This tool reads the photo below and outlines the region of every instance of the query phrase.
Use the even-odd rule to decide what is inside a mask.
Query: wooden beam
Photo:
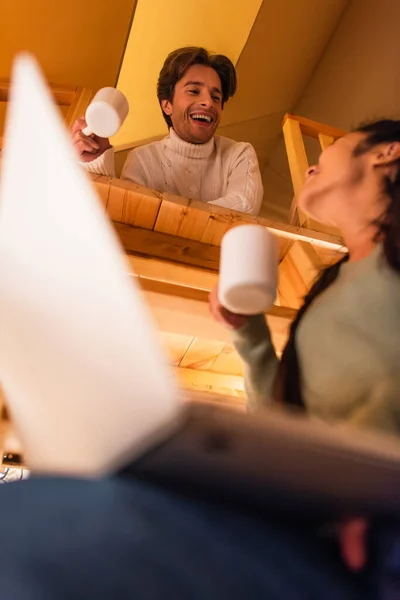
[[[77,88],[77,86],[66,86],[55,85],[50,83],[49,86],[50,91],[55,99],[56,103],[60,106],[70,106],[73,102],[77,91],[81,88]],[[0,102],[8,102],[11,84],[10,80],[0,80]]]
[[[279,237],[286,240],[307,242],[315,246],[329,250],[335,250],[339,252],[347,252],[347,249],[344,245],[342,238],[333,234],[288,224],[275,223],[268,226],[268,229]]]
[[[215,271],[218,271],[219,267],[220,248],[212,245],[180,237],[125,225],[121,223],[114,223],[115,230],[125,250],[128,254],[132,254],[143,257],[152,257],[184,264]]]
[[[332,136],[330,136],[320,133],[318,136],[318,137],[320,144],[322,150],[324,150],[332,144],[335,140],[336,139]]]
[[[319,134],[322,134],[326,136],[332,137],[335,139],[342,137],[348,133],[347,131],[338,129],[325,124],[320,123],[307,118],[292,114],[288,113],[284,117],[282,125],[284,126],[288,120],[295,121],[299,124],[302,134],[306,136],[311,138],[318,139]]]
[[[295,266],[300,273],[308,291],[311,287],[316,279],[320,274],[323,268],[323,264],[319,256],[311,245],[300,242],[296,242],[291,249],[290,256]]]
[[[126,260],[129,267],[129,271],[133,276],[156,281],[177,286],[187,287],[196,290],[202,290],[210,292],[218,282],[218,273],[215,271],[210,271],[203,269],[156,259],[127,255]]]
[[[238,376],[214,373],[207,371],[201,371],[193,369],[178,367],[175,371],[179,385],[184,389],[191,391],[202,393],[210,393],[219,396],[227,396],[237,404],[243,405],[245,396],[244,387],[244,378]]]
[[[199,300],[203,302],[208,302],[208,295],[218,282],[219,274],[215,272],[155,259],[132,256],[127,256],[128,268],[131,275],[137,278],[144,289],[194,300]],[[301,304],[301,300],[307,292],[310,286],[310,281],[314,280],[323,267],[322,261],[311,245],[299,242],[295,242],[279,266],[278,275],[278,290],[280,303],[287,307],[298,309]],[[273,309],[280,307],[275,305]]]
[[[340,237],[323,232],[247,214],[207,204],[153,191],[128,181],[108,178],[103,176],[89,175],[94,185],[110,219],[115,222],[151,230],[155,228],[157,233],[169,235],[178,238],[200,242],[206,245],[219,246],[224,233],[233,227],[243,224],[257,224],[265,227],[280,238],[305,241],[323,248],[339,250],[343,248],[343,242]],[[156,223],[160,224],[158,215],[165,201],[169,208],[171,220],[164,219],[162,226],[157,227]],[[191,225],[197,221],[206,225],[199,240],[200,229]]]
[[[181,396],[184,401],[195,402],[208,403],[212,405],[216,404],[221,405],[221,403],[226,404],[230,409],[234,409],[243,412],[245,409],[245,403],[243,398],[239,398],[231,395],[220,395],[215,393],[211,393],[209,390],[203,391],[198,391],[191,386],[190,389],[184,387]]]
[[[303,303],[304,298],[319,274],[323,270],[323,265],[321,260],[311,245],[300,242],[295,242],[283,260],[280,264],[279,274],[278,289],[281,305],[288,306],[298,309]]]
[[[69,102],[69,106],[67,114],[65,117],[65,121],[69,129],[77,119],[85,115],[86,110],[90,103],[94,95],[91,89],[81,87],[77,87],[75,91],[71,101]]]
[[[161,282],[149,282],[139,279],[144,295],[145,300],[153,316],[159,331],[196,338],[227,342],[231,343],[231,333],[229,329],[216,322],[209,312],[208,294],[203,291],[167,285],[163,290]],[[274,306],[268,311],[267,318],[276,351],[281,352],[286,344],[289,328],[296,314],[296,310],[288,307]],[[198,297],[193,297],[194,292]]]
[[[288,118],[284,123],[283,128],[283,133],[294,192],[294,197],[290,210],[291,222],[299,222],[300,226],[307,222],[307,216],[297,207],[297,199],[304,185],[306,176],[306,172],[309,166],[303,138],[299,122]]]
[[[178,366],[191,369],[195,369],[201,371],[211,371],[214,364],[226,345],[224,341],[207,340],[200,338],[194,338],[187,349]]]
[[[167,355],[170,363],[174,366],[178,366],[191,344],[194,338],[190,336],[186,336],[173,333],[163,332],[159,332],[159,338],[161,341],[164,351]]]
[[[308,167],[309,166],[300,125],[297,120],[288,119],[284,122],[283,129],[284,139],[286,148],[291,176],[295,195],[297,197],[303,188]]]

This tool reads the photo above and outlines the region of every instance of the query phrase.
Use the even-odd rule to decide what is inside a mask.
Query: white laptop
[[[127,273],[122,251],[89,181],[78,165],[69,137],[53,103],[36,63],[30,56],[21,56],[16,62],[13,75],[12,100],[8,114],[0,179],[0,377],[29,468],[38,473],[94,477],[124,473],[211,498],[248,504],[263,509],[314,514],[387,514],[400,511],[400,442],[389,437],[316,423],[300,417],[267,412],[252,416],[209,404],[185,404],[158,343],[156,331],[136,283]]]

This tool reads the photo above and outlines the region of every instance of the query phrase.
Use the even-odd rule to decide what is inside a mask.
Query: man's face
[[[162,100],[162,108],[166,114],[170,116],[172,121],[174,130],[180,138],[190,143],[201,144],[205,143],[212,138],[220,121],[222,109],[222,90],[220,78],[213,68],[202,65],[192,65],[185,74],[176,84],[172,101]]]

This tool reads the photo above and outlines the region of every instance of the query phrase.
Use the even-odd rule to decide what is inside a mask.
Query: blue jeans
[[[4,485],[0,489],[0,599],[5,600],[126,600],[293,600],[337,600],[378,598],[370,575],[356,576],[348,572],[335,552],[309,528],[278,523],[226,506],[215,506],[178,495],[133,479],[112,479],[97,481],[49,478],[33,478],[23,482]]]

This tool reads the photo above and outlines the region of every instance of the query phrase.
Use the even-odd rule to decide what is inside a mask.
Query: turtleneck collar
[[[214,149],[214,138],[212,138],[207,142],[203,144],[192,144],[181,139],[171,127],[168,136],[163,140],[167,148],[176,153],[187,158],[202,159],[208,158],[212,153]]]

